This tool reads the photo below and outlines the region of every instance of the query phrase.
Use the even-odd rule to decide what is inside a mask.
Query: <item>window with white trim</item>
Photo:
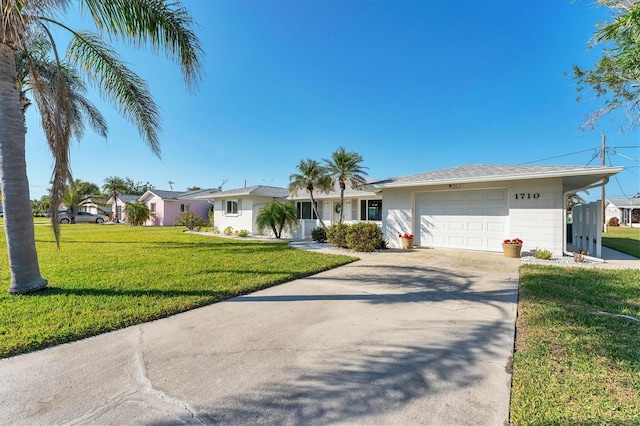
[[[238,201],[236,200],[226,200],[225,214],[230,215],[237,215],[238,213]]]
[[[317,217],[314,211],[313,210],[311,202],[296,202],[297,206],[298,214],[299,219],[317,219]],[[317,201],[316,203],[316,208],[317,206]]]
[[[181,204],[180,209],[181,212],[189,212],[190,210],[190,204]]]
[[[366,221],[382,221],[382,200],[380,199],[378,200],[361,200],[360,207],[360,219]]]
[[[156,211],[156,203],[150,203],[150,213],[155,213]]]

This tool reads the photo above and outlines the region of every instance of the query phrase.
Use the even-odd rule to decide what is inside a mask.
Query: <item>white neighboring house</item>
[[[415,246],[491,251],[501,251],[501,244],[504,239],[521,238],[524,242],[522,251],[530,251],[538,248],[551,250],[556,255],[562,255],[566,248],[565,237],[566,198],[568,194],[593,187],[607,182],[609,177],[619,172],[622,167],[503,165],[465,165],[441,170],[371,182],[368,187],[383,199],[382,220],[382,231],[392,247],[402,247],[398,233],[415,234]]]
[[[347,185],[344,195],[344,204],[343,223],[351,224],[363,221],[370,221],[382,225],[382,209],[383,203],[382,196],[368,189],[355,189]],[[340,216],[340,190],[337,184],[330,192],[322,192],[315,190],[313,194],[319,216],[327,227],[339,222]],[[297,204],[301,225],[297,238],[309,238],[313,229],[320,226],[320,222],[313,211],[309,194],[306,190],[301,190],[287,198]]]
[[[640,198],[633,198],[629,199],[625,198],[614,198],[610,199],[607,199],[605,203],[605,218],[606,224],[613,217],[619,218],[620,224],[622,224],[633,227],[640,227]]]
[[[138,200],[139,195],[129,194],[121,194],[116,197],[116,201],[112,196],[106,203],[111,205],[110,213],[105,213],[110,217],[116,218],[120,222],[126,221],[126,216],[124,213],[124,209],[126,204],[134,202]]]
[[[214,225],[221,233],[228,227],[235,231],[246,230],[253,235],[260,235],[256,222],[256,217],[261,207],[275,200],[279,200],[284,201],[288,194],[288,190],[280,187],[257,185],[246,187],[233,189],[196,197],[196,198],[208,200],[215,205],[214,214]],[[270,230],[262,230],[267,235]]]
[[[83,211],[95,214],[109,216],[112,207],[110,202],[108,201],[103,205],[104,201],[89,198],[82,202],[80,207]]]

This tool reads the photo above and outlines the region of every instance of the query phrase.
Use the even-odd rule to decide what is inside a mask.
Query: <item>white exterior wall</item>
[[[214,220],[214,224],[221,234],[230,225],[234,231],[239,230],[247,230],[251,233],[254,233],[254,224],[255,220],[253,216],[253,200],[240,197],[229,197],[222,199],[215,199],[214,203],[215,207]],[[226,214],[226,202],[233,200],[238,201],[238,214]]]
[[[389,242],[389,247],[401,248],[402,244],[398,234],[411,233],[416,234],[415,223],[413,219],[413,214],[414,210],[413,205],[413,190],[409,189],[399,190],[387,190],[385,189],[382,194],[382,230],[384,238]]]
[[[613,205],[610,204],[609,203],[605,209],[605,220],[607,224],[611,218],[614,217],[618,218],[621,224],[623,221],[623,214],[621,210]]]
[[[506,238],[519,238],[523,240],[522,252],[531,252],[537,248],[551,250],[554,255],[561,256],[563,252],[563,229],[566,225],[563,210],[565,203],[563,199],[562,180],[558,179],[546,179],[512,182],[508,185],[509,195],[509,234]],[[520,199],[521,194],[525,194],[525,199]],[[538,198],[533,198],[535,194],[539,194]],[[530,193],[532,198],[527,198]]]
[[[412,188],[387,188],[382,191],[383,207],[383,217],[382,230],[391,247],[401,248],[399,233],[410,233],[415,235],[419,234],[418,220],[415,216],[415,193],[442,191],[456,191],[506,188],[508,192],[509,214],[505,239],[519,238],[523,240],[523,252],[528,252],[538,248],[551,250],[556,255],[563,255],[563,227],[566,226],[563,211],[564,204],[561,178],[478,184],[464,184],[458,189],[452,189],[447,185]],[[525,194],[522,200],[520,194]]]

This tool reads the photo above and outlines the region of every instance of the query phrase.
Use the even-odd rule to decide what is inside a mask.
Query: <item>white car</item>
[[[102,223],[108,220],[108,216],[95,214],[83,211],[79,211],[75,213],[75,223]],[[59,218],[59,222],[63,224],[71,223],[71,221],[65,210],[64,212],[60,212]]]

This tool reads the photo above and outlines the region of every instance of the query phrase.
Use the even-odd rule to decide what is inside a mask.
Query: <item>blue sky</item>
[[[575,81],[562,75],[575,64],[589,68],[599,56],[587,48],[597,21],[607,19],[608,11],[586,0],[469,0],[464,2],[437,0],[327,0],[219,1],[187,0],[183,2],[199,24],[197,30],[205,55],[204,77],[196,94],[186,91],[177,66],[166,58],[142,51],[118,48],[131,67],[146,80],[162,112],[162,161],[153,155],[133,127],[93,90],[91,96],[107,118],[110,133],[106,140],[88,131],[83,140],[73,146],[71,156],[74,177],[101,185],[107,176],[119,176],[153,184],[156,188],[182,190],[191,186],[216,187],[226,178],[225,189],[260,184],[286,187],[301,158],[324,159],[340,146],[363,155],[370,177],[400,176],[466,164],[599,164],[600,158],[593,158],[604,131],[609,147],[634,147],[612,149],[606,163],[626,167],[607,187],[607,197],[633,196],[640,191],[640,131],[620,133],[620,122],[605,118],[595,130],[578,129],[588,115],[600,102],[587,96],[585,102],[576,102]],[[40,198],[49,186],[52,163],[35,110],[28,112],[27,159],[31,198]],[[77,29],[87,27],[76,17],[69,16],[67,23]],[[591,191],[590,200],[599,196],[599,191]],[[580,151],[586,152],[538,161]]]

